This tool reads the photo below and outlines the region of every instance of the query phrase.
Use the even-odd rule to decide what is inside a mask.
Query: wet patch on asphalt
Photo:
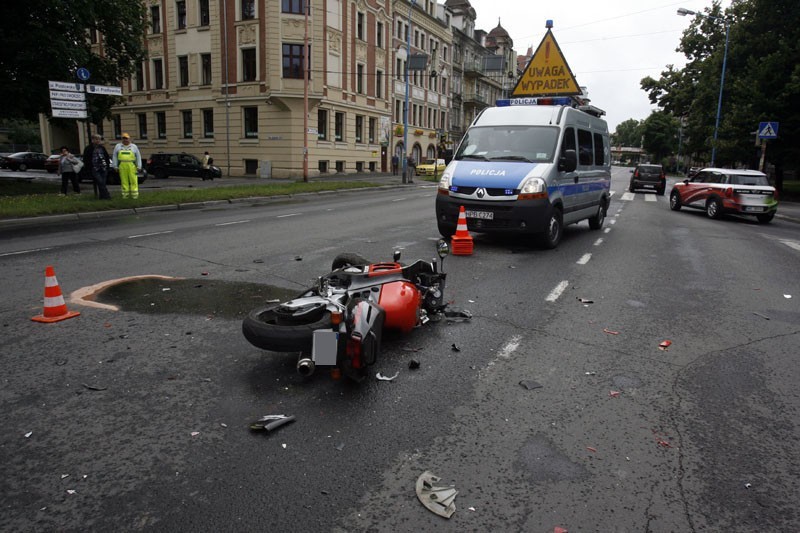
[[[296,297],[300,291],[263,284],[204,279],[161,279],[147,278],[121,282],[107,287],[93,295],[93,299],[99,303],[115,306],[122,310],[150,314],[186,314],[236,319],[245,317],[249,311],[272,301],[282,302]]]

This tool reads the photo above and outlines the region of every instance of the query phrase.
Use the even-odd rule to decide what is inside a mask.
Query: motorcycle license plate
[[[493,212],[479,211],[469,210],[465,210],[465,216],[468,218],[474,218],[479,219],[492,220],[494,214]]]
[[[312,355],[312,359],[316,365],[326,365],[335,366],[337,357],[338,345],[338,333],[331,330],[316,330],[313,332]]]

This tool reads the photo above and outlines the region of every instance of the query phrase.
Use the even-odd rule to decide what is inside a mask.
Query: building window
[[[360,64],[357,65],[356,81],[357,93],[362,95],[364,92],[363,80],[364,76],[364,66]]]
[[[364,14],[358,11],[356,19],[356,35],[357,39],[361,40],[365,40],[364,23]]]
[[[121,115],[112,115],[113,132],[114,138],[117,139],[121,138],[122,133],[121,120]]]
[[[344,113],[338,112],[335,115],[335,122],[334,141],[344,141]]]
[[[144,71],[142,63],[137,63],[135,73],[135,91],[144,91]]]
[[[283,54],[283,78],[303,79],[304,71],[304,67],[303,46],[300,44],[283,44],[282,48]]]
[[[202,68],[201,76],[203,85],[210,85],[212,82],[212,73],[211,54],[201,54],[201,70]]]
[[[402,82],[403,78],[402,59],[396,59],[395,71],[396,75],[396,79],[401,80]]]
[[[213,109],[202,109],[203,130],[203,134],[204,138],[214,138],[214,122]]]
[[[319,140],[327,140],[328,136],[327,132],[328,118],[328,111],[320,109],[318,112],[318,121],[317,125],[318,137]]]
[[[138,138],[145,140],[148,138],[147,129],[147,119],[145,113],[137,113],[138,127]]]
[[[304,0],[282,0],[282,13],[299,14],[304,14],[305,4]]]
[[[376,91],[375,95],[378,99],[383,97],[383,72],[380,70],[376,70]]]
[[[200,0],[198,5],[199,9],[199,26],[209,26],[210,22],[210,17],[209,0]]]
[[[397,29],[395,35],[395,36],[400,37],[403,33],[403,25],[402,21],[398,20],[397,23]]]
[[[189,139],[193,137],[192,114],[192,110],[182,111],[182,120],[183,138]]]
[[[355,140],[357,144],[363,142],[363,116],[357,115],[355,118]]]
[[[164,89],[163,64],[163,59],[153,59],[154,83],[154,89]]]
[[[243,107],[244,131],[245,138],[258,138],[258,111],[257,107]]]
[[[383,29],[384,27],[382,22],[377,22],[376,29],[376,46],[379,48],[384,48],[384,42]]]
[[[341,160],[337,160],[335,163],[336,172],[340,173],[344,172],[345,168],[345,161]]]
[[[187,87],[189,84],[189,75],[188,56],[178,56],[179,86],[183,87]]]
[[[151,6],[150,10],[151,22],[151,33],[156,34],[162,33],[161,32],[160,7],[161,6]]]
[[[166,112],[156,112],[155,115],[156,119],[157,133],[157,139],[167,139],[166,124]]]
[[[176,13],[177,29],[185,29],[187,25],[186,22],[186,4],[185,0],[180,0],[176,2]]]
[[[242,81],[256,81],[256,48],[247,48],[241,50],[242,64]]]
[[[241,0],[241,20],[255,19],[255,0]]]
[[[320,160],[318,163],[318,168],[320,173],[328,173],[329,161],[325,160]]]
[[[373,117],[369,118],[368,127],[368,142],[371,144],[375,143],[375,137],[377,125],[377,119]]]

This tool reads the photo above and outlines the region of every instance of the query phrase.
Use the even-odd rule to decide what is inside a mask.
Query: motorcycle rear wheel
[[[330,311],[325,311],[321,317],[315,316],[304,323],[298,321],[287,325],[276,311],[279,305],[272,305],[264,308],[258,308],[250,312],[243,322],[242,329],[245,338],[256,347],[266,350],[278,352],[293,352],[297,351],[310,353],[312,349],[313,337],[313,331],[320,329],[328,329],[332,327]]]

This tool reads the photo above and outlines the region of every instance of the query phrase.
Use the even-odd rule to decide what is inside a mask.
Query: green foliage
[[[655,161],[661,161],[669,155],[676,153],[678,148],[678,142],[679,124],[678,120],[668,113],[661,111],[655,111],[642,124],[643,147],[649,154],[653,155]]]
[[[4,125],[8,130],[8,138],[10,143],[24,145],[41,145],[41,139],[38,123],[31,121],[17,119],[4,121]]]
[[[611,134],[611,142],[613,146],[640,147],[642,140],[642,121],[638,121],[635,119],[629,119],[618,124],[614,133]]]
[[[5,103],[0,109],[0,118],[22,118],[34,120],[39,112],[50,113],[48,81],[76,81],[75,70],[83,65],[93,74],[89,82],[102,85],[113,85],[132,74],[137,63],[146,59],[143,38],[147,25],[144,2],[124,0],[26,0],[25,2],[9,1],[0,2],[0,33],[3,37],[3,45],[0,49],[0,101]],[[106,97],[89,97],[90,115],[94,121],[106,116],[115,99]],[[93,53],[90,38],[91,29],[99,32],[103,56]]]
[[[723,13],[717,1],[703,14],[727,21],[729,25],[729,43],[717,145],[717,166],[728,166],[739,163],[756,168],[759,151],[754,145],[754,132],[761,121],[780,121],[779,138],[768,143],[768,158],[779,167],[790,163],[795,165],[800,157],[800,13],[796,0],[742,0],[735,2]],[[725,46],[725,25],[722,20],[696,17],[684,33],[678,48],[688,59],[686,66],[678,71],[670,64],[659,79],[645,78],[640,83],[652,102],[668,113],[683,118],[684,151],[698,161],[710,161]]]

